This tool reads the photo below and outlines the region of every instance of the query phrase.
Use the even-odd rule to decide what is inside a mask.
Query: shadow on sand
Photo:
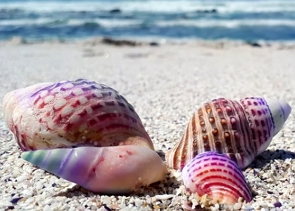
[[[255,158],[255,160],[247,167],[254,168],[262,168],[266,166],[268,164],[272,162],[270,161],[277,160],[282,160],[291,159],[295,159],[295,152],[293,152],[286,150],[266,150]]]
[[[107,195],[112,196],[110,195],[121,196],[133,196],[140,197],[148,195],[151,197],[158,195],[170,195],[175,194],[174,192],[174,188],[168,188],[171,187],[178,187],[182,185],[182,182],[177,180],[174,176],[171,175],[170,170],[166,175],[165,179],[161,182],[157,182],[145,187],[142,187],[136,191],[133,192],[129,194],[121,194],[117,195],[113,194],[101,194],[90,191],[87,190],[78,185],[76,185],[64,191],[62,191],[54,195],[54,197],[61,196],[65,196],[69,198],[82,196],[84,197],[96,195]],[[163,159],[161,160],[165,160],[165,153],[161,150],[157,150],[158,155]]]

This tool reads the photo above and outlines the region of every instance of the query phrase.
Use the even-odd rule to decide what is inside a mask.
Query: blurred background
[[[95,37],[104,37],[140,39],[203,39],[210,40],[223,39],[249,41],[295,41],[295,0],[289,0],[176,0],[87,0],[83,1],[73,0],[37,0],[33,1],[25,0],[0,0],[0,40],[6,40],[15,37],[20,37],[28,40],[75,39]]]

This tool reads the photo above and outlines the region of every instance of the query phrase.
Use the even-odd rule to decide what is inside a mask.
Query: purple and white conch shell
[[[238,101],[228,100],[223,98],[217,99],[206,103],[194,113],[193,117],[189,123],[185,132],[180,142],[175,145],[175,147],[166,153],[166,160],[169,167],[176,169],[181,169],[197,155],[203,152],[210,151],[214,151],[225,154],[238,164],[239,168],[245,168],[253,161],[255,157],[266,149],[275,135],[279,132],[291,112],[291,108],[288,103],[278,100],[272,100],[259,97],[249,97]]]
[[[145,147],[129,145],[123,145],[125,146],[109,147],[91,147],[65,148],[46,150],[27,151],[22,154],[22,158],[43,169],[65,179],[78,184],[83,187],[94,192],[110,194],[121,194],[135,191],[142,186],[146,186],[157,181],[162,180],[166,170],[164,162],[161,159],[156,152]]]
[[[75,182],[86,188],[96,192],[127,192],[141,185],[147,185],[161,180],[165,177],[166,167],[158,154],[154,152],[154,146],[141,121],[131,104],[115,90],[107,86],[83,79],[73,81],[65,81],[57,83],[43,83],[12,91],[5,96],[3,102],[4,115],[6,123],[15,136],[17,142],[23,151],[38,150],[22,155],[25,159],[40,167],[68,180]],[[67,174],[68,170],[78,174]],[[109,183],[99,184],[104,181],[109,181]],[[69,148],[67,149],[55,149],[57,148]],[[119,174],[124,176],[120,179]],[[40,160],[45,161],[39,164]]]
[[[252,199],[252,195],[244,176],[238,166],[228,156],[224,154],[220,154],[216,152],[203,152],[194,158],[183,168],[182,173],[182,178],[185,186],[188,191],[192,193],[196,193],[200,197],[207,195],[209,201],[213,204],[217,203],[226,204],[234,204],[238,202],[239,198],[243,198],[246,202],[250,202]]]

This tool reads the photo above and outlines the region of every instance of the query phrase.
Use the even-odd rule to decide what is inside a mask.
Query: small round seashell
[[[214,152],[205,152],[198,155],[193,159],[183,168],[182,173],[182,178],[185,186],[189,192],[199,194],[197,195],[201,197],[207,195],[211,201],[211,203],[234,204],[238,202],[239,198],[243,198],[246,202],[250,202],[252,198],[251,192],[243,175],[241,171],[236,164],[228,156]]]
[[[255,157],[266,149],[274,136],[278,133],[287,119],[291,111],[291,107],[284,101],[267,99],[259,97],[250,97],[237,101],[229,100],[222,98],[211,101],[206,103],[194,113],[193,117],[190,121],[180,142],[175,145],[171,150],[166,153],[166,160],[169,167],[176,169],[181,169],[191,160],[200,153],[208,151],[214,151],[227,154],[231,159],[237,163],[240,168],[245,168],[253,161]]]

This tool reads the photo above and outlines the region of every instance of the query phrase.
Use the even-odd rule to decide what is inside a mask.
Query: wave
[[[50,18],[44,18],[40,19],[22,19],[10,20],[6,20],[0,21],[0,26],[15,26],[32,25],[42,25],[48,23],[54,22],[55,21]]]
[[[79,20],[75,19],[77,20],[70,20],[68,23],[68,25],[73,25],[77,26],[79,25],[83,25],[86,23],[95,23],[101,26],[106,28],[121,27],[126,27],[134,25],[137,25],[141,23],[140,21],[132,20],[122,20],[112,19],[108,20],[104,19],[91,19],[84,21],[86,20]]]
[[[281,41],[294,40],[295,31],[295,27],[289,27],[279,26],[275,27],[271,26],[256,26],[252,27],[244,26],[231,28],[217,27],[208,27],[204,28],[180,26],[162,26],[164,27],[157,26],[141,28],[139,27],[121,27],[107,28],[96,26],[76,26],[56,27],[52,28],[47,26],[27,27],[4,28],[2,31],[6,33],[0,33],[0,39],[8,39],[14,36],[19,36],[26,39],[41,40],[60,38],[58,39],[71,39],[95,37],[99,36],[103,37],[107,36],[116,37],[120,37],[149,38],[153,38],[155,37],[167,39],[173,38],[180,39],[210,39],[208,40],[223,39],[241,40],[254,41],[260,40],[271,41]]]
[[[112,19],[108,20],[104,19],[58,19],[46,18],[42,18],[40,19],[30,19],[12,20],[8,20],[0,21],[0,26],[39,26],[43,25],[62,26],[80,26],[78,25],[87,26],[94,26],[111,27],[109,28],[116,27],[123,27],[142,24],[141,23],[140,21],[130,20],[122,20]]]
[[[52,37],[73,38],[97,36],[151,36],[184,38],[195,37],[215,39],[221,38],[238,39],[295,40],[295,0],[289,0],[197,0],[87,0],[83,1],[73,0],[0,0],[0,40],[9,38],[13,36],[21,36],[31,38],[42,38],[46,39]]]
[[[43,26],[41,25],[50,26],[84,26],[95,27],[100,26],[105,28],[124,27],[140,26],[145,27],[151,27],[156,26],[160,27],[173,26],[201,27],[221,27],[232,28],[242,26],[286,26],[295,27],[295,20],[290,20],[264,19],[256,20],[258,19],[234,20],[182,20],[160,21],[153,21],[147,22],[139,20],[130,20],[108,19],[60,19],[44,18],[39,19],[30,19],[12,20],[8,20],[0,21],[0,26],[37,26],[35,25]]]
[[[131,1],[133,0],[125,1],[105,1],[101,0],[99,1],[56,1],[52,2],[46,1],[11,2],[0,2],[0,10],[19,10],[42,13],[43,12],[79,12],[83,11],[85,12],[94,11],[119,9],[123,11],[130,12],[134,11],[141,12],[152,12],[150,11],[168,13],[201,11],[210,10],[214,9],[221,13],[246,12],[286,12],[295,11],[295,1],[287,0],[276,1],[272,0],[264,1],[223,1],[214,0],[204,1],[198,1],[184,0],[180,1],[160,0]]]
[[[259,20],[255,19],[248,19],[246,20],[200,20],[202,21],[194,20],[190,20],[170,21],[160,21],[156,23],[154,23],[158,26],[166,27],[167,26],[182,26],[199,27],[203,28],[204,27],[220,27],[233,28],[243,26],[291,26],[289,27],[295,26],[295,20],[272,20],[268,19],[264,20],[264,19]]]

